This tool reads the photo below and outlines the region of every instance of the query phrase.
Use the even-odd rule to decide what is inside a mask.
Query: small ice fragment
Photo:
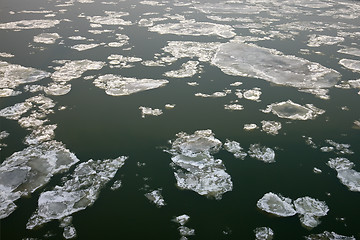
[[[358,128],[360,128],[360,121],[359,120],[355,120],[354,123],[354,125]]]
[[[64,227],[63,236],[66,239],[72,239],[76,238],[77,234],[75,227],[71,224],[72,225],[66,226]]]
[[[269,134],[273,135],[277,135],[279,130],[283,127],[282,126],[280,122],[272,121],[261,121],[262,125],[262,130]]]
[[[322,45],[333,45],[344,41],[345,39],[342,37],[338,37],[323,35],[319,35],[313,34],[308,37],[310,37],[307,45],[310,47],[319,47]]]
[[[253,130],[258,128],[259,127],[255,124],[244,124],[244,125],[243,129],[247,131]]]
[[[190,86],[197,86],[200,85],[196,82],[188,82],[186,83]]]
[[[166,104],[165,107],[167,109],[172,109],[177,105],[173,104]]]
[[[337,153],[344,154],[354,154],[354,152],[349,149],[351,147],[350,144],[341,144],[336,142],[332,140],[327,139],[327,140],[324,141],[329,144],[334,147],[335,147],[335,149],[339,152]]]
[[[242,82],[233,82],[235,83],[231,83],[230,86],[235,86],[235,87],[239,86],[243,84]]]
[[[254,230],[254,231],[256,239],[257,240],[272,240],[274,235],[274,233],[272,229],[268,227],[259,227]]]
[[[53,44],[57,41],[56,40],[60,38],[60,35],[57,33],[42,33],[34,37],[34,42],[39,43],[49,44]]]
[[[57,82],[66,82],[81,77],[83,73],[87,71],[94,70],[100,70],[104,65],[105,67],[105,63],[100,61],[93,61],[85,59],[84,60],[66,61],[62,62],[64,65],[60,67],[55,67],[55,71],[51,76],[52,79]]]
[[[8,119],[15,120],[19,119],[22,115],[31,109],[33,105],[31,103],[27,102],[23,102],[21,103],[17,103],[14,105],[9,107],[3,108],[5,109],[0,110],[0,117],[3,117]]]
[[[1,23],[0,25],[0,29],[18,30],[35,29],[42,29],[51,28],[57,25],[62,21],[58,20],[53,20],[43,19],[41,20],[24,20],[12,22],[5,23]]]
[[[347,186],[350,191],[359,192],[360,192],[360,172],[358,172],[352,169],[355,165],[354,163],[345,158],[340,158],[338,157],[334,159],[330,159],[327,163],[327,165],[337,171],[337,177],[341,182],[343,185]]]
[[[269,192],[264,195],[257,203],[257,207],[262,210],[268,213],[273,214],[280,217],[286,217],[293,216],[297,213],[292,203],[292,199],[286,198],[280,195],[275,194],[271,192]]]
[[[248,153],[250,157],[255,158],[262,161],[267,163],[271,163],[275,162],[275,151],[270,148],[263,146],[262,146],[259,144],[251,144],[249,148],[249,149]]]
[[[319,174],[322,173],[322,170],[318,168],[314,167],[313,170],[313,171],[315,174]]]
[[[225,92],[215,92],[211,94],[197,93],[194,95],[198,97],[209,98],[215,98],[224,97],[228,94]]]
[[[228,110],[237,111],[243,110],[245,108],[241,105],[239,104],[226,104],[228,105],[224,105],[224,109]]]
[[[188,222],[190,218],[188,215],[185,214],[175,217],[174,221],[177,223],[178,223],[182,226],[186,224]]]
[[[303,136],[304,140],[305,138],[305,143],[315,149],[317,148],[317,146],[313,140],[312,137],[309,137]]]
[[[70,84],[58,83],[51,83],[46,87],[44,88],[44,92],[48,95],[60,96],[65,95],[70,92],[71,88],[71,86]]]
[[[322,147],[319,149],[323,152],[330,152],[334,150],[334,147],[330,146],[331,147]]]
[[[187,227],[185,226],[180,226],[178,229],[181,236],[190,236],[195,235],[195,230]]]
[[[360,60],[346,59],[341,59],[339,62],[340,64],[349,69],[355,72],[360,72]]]
[[[11,58],[15,56],[15,55],[8,53],[4,52],[0,52],[0,57],[7,58]]]
[[[158,116],[164,113],[163,112],[161,109],[153,109],[149,107],[145,107],[141,106],[138,108],[141,110],[142,118],[145,118],[146,115],[149,115]]]
[[[246,99],[259,102],[261,100],[259,100],[262,93],[259,88],[253,88],[255,89],[245,91],[244,93],[243,91],[243,97]]]
[[[113,184],[110,189],[114,191],[115,190],[119,189],[120,188],[122,184],[121,180],[116,180]]]
[[[181,68],[178,70],[174,70],[166,72],[163,74],[167,77],[178,78],[183,78],[192,77],[198,72],[198,68],[199,62],[197,61],[189,61],[181,65]]]
[[[161,189],[157,189],[159,190],[155,190],[149,193],[146,193],[145,196],[147,199],[154,203],[157,207],[161,207],[166,205],[164,200],[161,194]]]
[[[244,160],[244,159],[247,155],[247,153],[242,151],[244,149],[239,145],[241,144],[235,141],[231,141],[227,139],[225,143],[224,142],[224,147],[228,152],[233,153],[234,157],[237,158]]]
[[[77,50],[78,51],[83,51],[91,49],[99,46],[99,44],[77,44],[79,45],[75,45],[70,48]]]

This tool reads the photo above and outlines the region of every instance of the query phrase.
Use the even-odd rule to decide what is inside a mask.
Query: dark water
[[[271,23],[258,28],[266,33],[258,35],[250,32],[253,27],[233,29],[237,36],[270,36],[270,31],[280,29],[279,25],[294,22],[320,24],[324,29],[315,28],[300,30],[285,29],[281,32],[292,35],[284,40],[277,37],[253,43],[263,47],[276,49],[286,54],[300,57],[338,71],[343,81],[360,79],[359,72],[343,67],[338,61],[343,58],[359,60],[359,56],[342,54],[336,51],[344,47],[354,47],[360,49],[359,34],[349,35],[358,32],[359,17],[345,18],[331,16],[346,10],[343,14],[360,14],[360,6],[358,1],[331,2],[317,1],[326,5],[316,8],[306,1],[288,2],[282,7],[271,7],[272,12],[266,12],[268,4],[264,2],[252,3],[243,0],[243,6],[256,6],[260,14],[245,14],[203,13],[192,7],[205,4],[204,0],[185,6],[178,6],[172,1],[163,1],[161,6],[152,6],[129,0],[107,5],[99,1],[90,3],[72,2],[67,6],[56,7],[66,1],[9,1],[1,0],[0,5],[0,23],[36,19],[69,19],[51,28],[22,30],[0,29],[0,51],[13,54],[12,58],[1,58],[2,61],[51,72],[56,71],[49,66],[56,66],[53,60],[79,60],[86,59],[108,63],[99,71],[87,71],[80,77],[70,81],[71,90],[68,94],[60,96],[45,95],[56,102],[55,112],[47,116],[50,124],[57,124],[54,139],[61,142],[83,162],[92,159],[104,159],[129,156],[125,164],[101,191],[99,197],[93,205],[72,215],[78,239],[179,239],[178,224],[171,220],[176,216],[186,214],[191,217],[186,227],[195,229],[195,234],[188,239],[255,239],[254,228],[268,226],[275,232],[274,239],[302,239],[307,235],[331,231],[360,239],[360,193],[348,190],[336,176],[337,172],[326,165],[329,158],[346,157],[355,164],[354,170],[360,171],[359,155],[360,147],[359,129],[354,123],[360,116],[358,89],[344,89],[333,87],[329,89],[330,100],[324,100],[308,93],[299,92],[296,88],[274,85],[261,79],[227,75],[209,62],[199,62],[203,69],[192,77],[182,78],[169,78],[162,76],[166,71],[179,69],[190,58],[181,58],[166,67],[147,67],[136,61],[133,68],[111,68],[107,57],[113,54],[139,57],[144,60],[153,60],[155,54],[162,52],[168,41],[227,42],[231,40],[217,36],[191,36],[150,32],[147,27],[138,26],[138,20],[178,14],[195,21],[217,22],[206,17],[209,15],[227,17],[246,17],[260,24],[267,22],[262,17],[267,17]],[[236,141],[247,150],[251,144],[258,143],[276,150],[276,163],[268,164],[249,157],[239,160],[223,149],[214,155],[222,160],[233,183],[233,190],[224,194],[220,200],[205,197],[189,190],[177,189],[173,170],[170,166],[172,156],[162,150],[172,147],[168,141],[176,138],[176,134],[182,131],[189,133],[209,128],[222,143],[229,139]],[[0,239],[62,239],[62,229],[55,220],[33,230],[26,230],[26,223],[37,207],[37,200],[42,192],[61,184],[61,178],[72,172],[74,167],[67,172],[53,176],[49,183],[29,196],[16,200],[17,209],[9,216],[1,220]],[[330,210],[327,215],[321,218],[321,224],[310,231],[302,227],[298,215],[284,218],[271,216],[258,209],[256,203],[267,192],[278,193],[294,200],[306,196],[325,201]],[[103,89],[96,87],[86,76],[99,76],[112,74],[138,78],[166,79],[170,82],[163,87],[126,96],[108,96]],[[312,120],[305,121],[284,119],[258,111],[273,103],[289,100],[302,105],[310,103],[326,112]],[[1,118],[1,131],[7,131],[10,135],[1,142],[7,145],[1,149],[1,163],[13,153],[28,147],[22,140],[31,132],[20,127],[17,121]],[[114,32],[98,34],[90,33],[89,19],[77,16],[105,16],[104,11],[126,12],[130,14],[121,18],[132,22],[130,26],[109,25],[103,24],[98,30],[110,29]],[[239,103],[245,107],[242,111],[225,110],[224,105],[236,100],[235,89],[251,89],[256,87],[263,91],[259,102],[239,98]],[[122,47],[114,48],[103,45],[84,51],[77,51],[69,47],[81,43],[108,43],[117,41],[115,33],[129,36],[129,42]],[[345,32],[344,42],[316,47],[306,46],[310,34],[338,36]],[[339,155],[335,152],[321,152],[319,147],[326,146],[325,139],[348,144],[354,155]],[[22,85],[15,89],[23,92],[19,96],[0,98],[0,109],[6,108],[38,94],[24,91]],[[271,135],[261,131],[261,120],[279,121],[283,126],[278,135]],[[34,43],[33,37],[43,32],[58,33],[61,37],[53,44]],[[143,195],[161,187],[166,206],[159,208]],[[222,98],[203,98],[194,96],[195,93],[211,93],[232,88],[232,93]],[[163,109],[162,115],[141,117],[140,106]],[[56,16],[45,18],[46,13],[22,13],[23,10],[50,10]],[[260,128],[248,132],[242,128],[246,123],[256,123]],[[303,136],[312,137],[318,148],[314,149],[307,145]],[[122,187],[115,191],[109,190],[114,180],[122,180]],[[69,39],[70,36],[82,36],[93,41],[77,41]],[[46,85],[52,81],[50,77],[32,84]],[[179,21],[167,18],[161,22],[154,22],[154,25]],[[167,110],[163,108],[166,103],[176,104],[175,109]],[[225,22],[216,23],[234,26],[247,22]],[[244,83],[238,87],[231,87],[230,84],[239,81]],[[187,82],[199,82],[197,87],[190,87]],[[321,174],[312,173],[314,167],[321,169]],[[309,54],[301,54],[300,49],[310,49]],[[66,110],[57,110],[59,106],[66,106]],[[142,15],[151,11],[154,15]],[[327,11],[329,16],[320,16]],[[139,167],[138,162],[146,165]],[[349,110],[342,110],[345,105]]]

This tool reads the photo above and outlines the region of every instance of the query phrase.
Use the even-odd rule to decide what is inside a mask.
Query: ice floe
[[[239,145],[241,144],[235,141],[231,141],[227,139],[224,145],[225,150],[226,150],[234,155],[235,158],[238,158],[243,160],[247,155],[247,153],[243,151],[243,148]]]
[[[329,88],[336,84],[341,75],[334,70],[324,67],[317,63],[311,62],[307,60],[293,56],[285,55],[273,49],[270,49],[257,46],[253,44],[248,44],[237,42],[230,42],[228,43],[221,44],[216,54],[212,60],[212,64],[220,68],[225,73],[230,75],[259,78],[279,85],[292,86],[290,87],[310,89]]]
[[[257,125],[252,123],[253,124],[244,124],[244,125],[243,129],[247,131],[253,130],[258,128],[258,126]]]
[[[351,145],[349,144],[338,143],[332,140],[326,139],[325,142],[332,146],[327,149],[327,150],[331,150],[329,149],[332,148],[332,150],[336,149],[338,155],[339,154],[353,154],[355,153],[351,150],[350,149]]]
[[[71,48],[76,50],[79,51],[83,51],[91,49],[99,46],[101,44],[97,44],[93,43],[95,44],[78,44],[71,47]]]
[[[160,109],[153,109],[149,107],[145,107],[141,106],[138,108],[141,110],[142,118],[145,118],[146,116],[147,115],[158,116],[163,114],[163,111]]]
[[[239,111],[244,109],[243,105],[237,104],[226,104],[228,105],[224,105],[224,109],[229,110],[235,111]]]
[[[39,188],[45,185],[50,179],[55,174],[66,171],[79,160],[76,156],[67,149],[66,149],[62,143],[55,141],[49,141],[38,145],[30,146],[21,151],[16,152],[6,159],[0,166],[0,191],[0,219],[7,217],[15,210],[16,206],[13,202],[23,196],[27,196]]]
[[[51,125],[47,125],[41,126],[36,127],[29,135],[25,137],[24,142],[25,144],[30,145],[36,145],[46,141],[52,140],[53,139],[55,135],[54,131],[57,127],[56,123]]]
[[[193,77],[198,71],[198,67],[199,63],[198,61],[189,61],[181,65],[181,68],[178,70],[174,70],[166,72],[164,74],[166,77],[179,78]]]
[[[272,121],[267,121],[263,120],[262,122],[261,120],[262,126],[262,130],[269,134],[273,135],[277,135],[279,130],[283,127],[282,126],[280,122]]]
[[[165,86],[169,82],[166,80],[142,79],[130,78],[115,75],[111,74],[107,74],[99,77],[96,79],[94,81],[95,86],[105,90],[106,94],[114,96],[119,96],[128,95],[139,92],[153,89]]]
[[[1,131],[0,134],[0,152],[2,148],[2,147],[6,147],[7,145],[1,142],[3,142],[2,140],[6,138],[10,135],[7,131]]]
[[[307,104],[304,106],[301,105],[293,102],[290,100],[288,100],[283,102],[270,104],[265,110],[261,110],[265,113],[269,113],[271,112],[281,118],[285,118],[295,120],[307,120],[316,118],[317,116],[322,114],[326,112],[325,111],[316,107],[315,106],[311,104]]]
[[[340,64],[349,69],[355,72],[360,72],[360,60],[346,59],[341,59],[339,62]]]
[[[70,92],[71,88],[71,86],[70,84],[66,84],[62,82],[53,82],[55,83],[50,83],[48,86],[43,89],[46,94],[49,95],[60,96],[65,95]]]
[[[54,81],[61,82],[65,82],[70,81],[77,78],[80,78],[84,72],[91,70],[100,70],[105,64],[104,62],[98,61],[93,61],[85,59],[86,60],[79,60],[71,61],[65,60],[63,66],[58,66],[53,69],[57,70],[51,75],[51,77]]]
[[[360,57],[360,49],[358,48],[351,48],[348,47],[338,50],[339,53],[342,53],[354,56]]]
[[[311,229],[319,225],[320,223],[319,217],[326,216],[329,209],[325,202],[312,198],[308,197],[301,197],[303,198],[299,198],[294,201],[294,205],[297,212],[300,216],[300,220],[303,226],[307,228]]]
[[[272,229],[268,227],[259,227],[254,230],[256,240],[272,240],[274,235],[274,233]]]
[[[215,92],[211,94],[197,93],[195,93],[195,96],[199,97],[208,98],[216,98],[223,97],[227,96],[227,93],[225,92]]]
[[[217,199],[221,199],[223,194],[232,190],[233,184],[230,175],[226,173],[224,163],[219,159],[215,159],[211,154],[218,152],[223,144],[219,140],[215,138],[211,130],[199,130],[190,135],[186,134],[188,133],[181,132],[176,135],[178,138],[172,143],[172,147],[168,152],[174,156],[171,159],[175,167],[176,171],[174,174],[177,181],[177,186],[181,189],[187,189],[192,190],[201,195],[203,195]]]
[[[166,104],[165,107],[167,109],[171,109],[175,108],[176,104]]]
[[[355,165],[354,163],[345,158],[342,158],[338,157],[334,159],[330,159],[327,163],[328,166],[337,171],[337,176],[343,185],[347,186],[350,191],[359,192],[360,192],[360,172],[358,172],[353,169],[352,169]]]
[[[4,23],[0,23],[0,29],[20,30],[35,29],[42,29],[51,28],[59,24],[60,22],[60,20],[53,20],[47,19],[43,19],[41,20],[24,20],[12,22]]]
[[[56,40],[60,38],[60,35],[57,33],[42,33],[34,37],[34,42],[39,43],[49,44],[53,44],[57,41]]]
[[[119,189],[121,187],[122,183],[122,181],[120,180],[116,180],[113,184],[110,189],[114,191],[115,190]]]
[[[338,37],[323,35],[319,35],[313,34],[309,36],[309,40],[307,45],[310,47],[319,47],[322,45],[332,45],[340,43],[344,41],[345,39],[342,37]]]
[[[110,63],[111,67],[122,68],[130,68],[135,66],[128,63],[142,62],[142,59],[138,57],[128,57],[121,55],[113,54],[108,57],[108,60],[110,60],[109,65]]]
[[[190,218],[191,217],[185,214],[178,216],[173,219],[173,221],[181,225],[182,226],[184,226],[189,220]]]
[[[1,110],[0,111],[0,117],[2,117],[13,120],[18,120],[21,116],[23,114],[30,110],[32,108],[32,104],[28,102],[24,102],[20,103],[16,103],[15,105],[7,107]]]
[[[305,237],[306,240],[356,240],[356,238],[352,236],[346,236],[340,235],[334,232],[323,231],[325,232],[318,234],[312,234]]]
[[[98,160],[91,160],[82,163],[77,166],[74,171],[61,186],[55,186],[53,190],[42,192],[38,200],[38,208],[30,218],[26,226],[27,229],[32,229],[53,220],[59,220],[81,210],[85,209],[93,204],[99,196],[101,190],[105,185],[109,181],[114,177],[119,168],[123,166],[127,157],[122,156],[114,159]]]
[[[145,194],[145,196],[149,201],[153,203],[158,207],[162,207],[166,205],[165,201],[161,193],[161,189],[159,189]]]
[[[260,88],[255,88],[253,89],[244,91],[242,94],[242,96],[246,99],[259,102],[261,100],[259,100],[262,93],[260,90]]]
[[[269,192],[264,195],[257,203],[257,207],[262,210],[268,213],[281,217],[287,217],[296,215],[296,211],[294,208],[294,204],[293,206],[292,201],[290,198],[286,198],[280,195],[275,194],[271,192]]]
[[[262,161],[267,163],[271,163],[275,162],[275,154],[274,150],[268,147],[262,146],[259,144],[251,144],[249,148],[249,149],[248,153],[250,157],[255,158]]]
[[[8,53],[4,52],[0,52],[0,57],[5,58],[11,58],[15,56],[15,55]]]
[[[16,95],[20,92],[13,90],[22,84],[32,83],[40,80],[50,76],[50,73],[33,68],[21,66],[22,65],[12,64],[2,61],[0,61],[0,97],[4,97]]]
[[[194,36],[206,36],[213,35],[218,36],[224,38],[231,38],[235,36],[234,28],[228,25],[217,24],[208,22],[197,22],[194,20],[184,20],[177,23],[170,23],[160,24],[150,27],[149,26],[149,31],[154,32],[161,34],[187,35]]]
[[[88,16],[87,18],[90,22],[94,24],[109,25],[126,25],[124,26],[132,25],[132,23],[131,21],[127,21],[123,19],[121,18],[130,14],[125,12],[105,11],[106,16]]]

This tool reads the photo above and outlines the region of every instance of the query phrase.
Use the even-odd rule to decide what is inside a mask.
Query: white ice
[[[270,148],[263,146],[262,146],[259,144],[251,144],[249,148],[249,149],[248,153],[250,157],[255,158],[262,161],[267,163],[271,163],[275,162],[275,151]]]
[[[272,121],[267,121],[263,120],[262,122],[261,120],[262,126],[262,130],[269,134],[273,135],[277,135],[279,130],[283,127],[282,126],[280,122]]]
[[[254,230],[256,240],[272,240],[274,235],[274,233],[272,229],[268,227],[259,227]]]
[[[165,201],[161,193],[161,189],[159,189],[145,194],[145,196],[149,201],[153,203],[158,207],[162,207],[166,205]]]
[[[271,192],[269,192],[264,195],[257,203],[257,207],[262,210],[268,213],[281,217],[287,217],[296,215],[296,211],[293,204],[291,199],[283,197],[283,196],[275,194]]]

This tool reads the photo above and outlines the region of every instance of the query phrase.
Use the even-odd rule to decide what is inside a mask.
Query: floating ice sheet
[[[340,64],[349,69],[355,72],[360,72],[360,60],[346,59],[341,59],[339,62]]]
[[[228,42],[230,43],[225,43],[220,46],[215,56],[212,60],[212,64],[218,67],[225,73],[230,75],[259,78],[276,84],[300,88],[310,88],[314,89],[321,88],[328,88],[334,86],[337,82],[341,75],[334,70],[324,67],[317,63],[312,62],[298,57],[285,55],[273,49],[269,49],[257,46],[253,44],[246,44],[238,42]]]
[[[47,19],[43,19],[41,20],[24,20],[12,22],[4,23],[0,23],[0,29],[20,30],[35,29],[42,29],[51,28],[59,24],[60,22],[60,20],[53,20]]]
[[[79,164],[75,169],[72,175],[68,177],[62,186],[57,186],[52,190],[43,192],[40,196],[38,202],[38,208],[29,220],[26,226],[27,229],[31,229],[56,219],[59,220],[74,213],[85,209],[93,204],[99,196],[101,190],[105,185],[109,181],[114,177],[119,168],[123,166],[127,157],[119,157],[115,159],[98,160],[96,161],[92,160]]]
[[[263,146],[262,146],[259,144],[251,144],[249,148],[249,149],[248,153],[250,157],[255,158],[262,161],[267,163],[271,163],[275,162],[275,151],[270,148]]]
[[[231,38],[236,35],[233,28],[228,25],[217,24],[208,22],[197,22],[194,20],[184,20],[178,23],[172,23],[160,24],[150,27],[149,26],[149,31],[156,32],[160,34],[188,35],[193,36],[208,36],[213,35],[218,36],[224,38]]]
[[[37,145],[31,146],[13,154],[4,161],[0,166],[0,201],[0,219],[7,217],[15,210],[16,206],[13,202],[23,196],[28,195],[46,184],[53,175],[67,170],[74,164],[80,160],[75,155],[65,148],[62,143],[55,141],[50,141]]]
[[[225,192],[231,191],[233,186],[230,175],[225,172],[225,167],[223,163],[220,159],[215,159],[211,154],[218,152],[222,145],[220,141],[214,137],[214,135],[211,130],[200,130],[190,135],[183,132],[177,134],[177,139],[172,143],[172,147],[169,151],[173,156],[171,159],[173,163],[177,166],[177,170],[174,174],[177,181],[177,186],[182,189],[187,189],[195,191],[199,194],[220,199]]]
[[[307,120],[316,118],[317,116],[322,114],[326,112],[325,111],[321,109],[317,108],[311,104],[307,104],[304,106],[301,105],[293,102],[290,100],[288,100],[283,102],[270,104],[265,110],[261,110],[265,113],[267,113],[271,112],[281,118],[285,118],[295,120]]]
[[[156,205],[158,207],[162,207],[166,205],[163,197],[161,193],[161,189],[157,189],[159,190],[155,190],[151,192],[145,194],[145,197],[150,201]]]
[[[273,214],[280,217],[287,217],[296,215],[296,210],[295,210],[291,199],[283,197],[283,196],[275,194],[271,192],[270,192],[264,195],[257,203],[257,207],[262,210],[268,213]]]
[[[277,135],[279,130],[283,127],[282,126],[280,122],[272,121],[267,121],[263,120],[265,121],[261,121],[262,125],[262,130],[269,134],[273,135]]]
[[[303,226],[307,228],[311,229],[319,225],[321,223],[320,222],[319,218],[327,215],[327,213],[329,209],[325,202],[312,198],[308,197],[301,197],[303,198],[299,198],[294,201],[294,205],[297,212],[300,216],[300,220]]]
[[[274,235],[274,233],[272,229],[268,227],[259,227],[254,230],[254,231],[256,239],[257,240],[272,240]]]
[[[243,149],[238,142],[234,141],[226,140],[226,143],[225,141],[224,146],[225,150],[226,150],[234,155],[235,158],[238,158],[243,160],[247,155],[247,153],[242,151],[244,150]]]
[[[57,33],[42,33],[34,37],[34,42],[39,43],[49,44],[53,44],[57,41],[56,40],[60,38],[60,35]]]
[[[0,93],[2,97],[13,96],[11,95],[16,95],[17,91],[14,91],[15,88],[22,84],[32,83],[38,81],[42,79],[50,76],[50,73],[32,68],[28,67],[24,67],[20,65],[12,64],[2,61],[0,61]]]
[[[338,157],[327,162],[327,165],[337,171],[337,176],[341,183],[348,187],[349,190],[352,191],[356,192],[360,192],[360,172],[358,172],[352,169],[355,165],[354,163],[345,158],[340,158]]]
[[[351,237],[347,236],[340,235],[334,232],[323,231],[325,232],[318,234],[312,234],[308,236],[305,237],[306,240],[356,240],[356,238],[352,236]]]
[[[55,71],[51,76],[54,81],[62,82],[66,82],[80,77],[85,72],[91,70],[100,70],[105,64],[104,62],[98,61],[93,61],[85,59],[86,60],[65,61],[64,65],[60,67],[55,67]]]
[[[98,77],[94,82],[95,86],[105,90],[106,94],[114,96],[119,96],[128,95],[139,92],[153,89],[165,86],[169,82],[166,80],[142,79],[130,78],[109,74]]]
[[[198,71],[198,66],[199,62],[197,61],[189,61],[181,65],[181,67],[179,70],[175,70],[169,71],[164,73],[165,76],[175,78],[180,78],[193,77]]]

